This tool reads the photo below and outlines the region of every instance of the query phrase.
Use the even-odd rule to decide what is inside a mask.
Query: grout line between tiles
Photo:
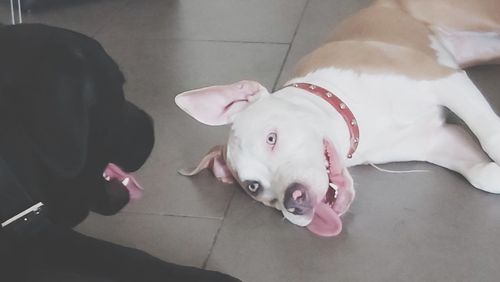
[[[260,41],[240,40],[226,40],[206,39],[199,39],[179,38],[170,38],[173,40],[184,41],[203,42],[211,42],[230,43],[240,43],[259,44],[282,45],[289,45],[289,43],[284,42],[264,41]]]
[[[215,235],[210,248],[207,256],[202,265],[202,269],[206,269],[207,264],[210,257],[211,256],[216,243],[220,232],[222,228],[226,217],[232,203],[235,196],[236,191],[233,191],[231,198],[227,206],[222,219],[219,227]]]
[[[191,42],[199,42],[218,43],[222,43],[245,44],[256,44],[281,45],[289,45],[290,43],[283,42],[269,41],[262,41],[240,40],[230,40],[208,39],[182,38],[168,37],[144,36],[142,39],[147,40],[164,40],[168,41]],[[111,38],[118,39],[129,39],[131,36],[125,36],[115,35]],[[93,36],[97,36],[100,31],[105,28],[103,27]],[[135,36],[134,39],[141,38],[136,36]]]
[[[310,0],[307,0],[306,4],[305,4],[300,16],[299,22],[298,23],[293,34],[291,42],[289,44],[288,48],[281,66],[278,75],[272,88],[273,93],[275,91],[286,63],[287,62],[290,51],[299,29],[302,23],[302,21],[308,6],[309,6]]]
[[[220,220],[224,219],[220,217],[198,216],[185,215],[173,214],[163,213],[145,212],[127,211],[123,211],[119,213],[122,214],[143,215],[162,216],[174,217],[185,218],[204,219]]]

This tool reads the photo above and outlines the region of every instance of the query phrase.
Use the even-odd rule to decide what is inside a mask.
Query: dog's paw
[[[491,193],[500,194],[500,166],[493,162],[489,162],[491,163],[477,165],[472,168],[471,169],[468,174],[467,177],[470,183],[477,188]]]
[[[484,150],[496,163],[500,165],[500,133],[496,134],[494,134],[494,135],[484,142],[483,147]]]

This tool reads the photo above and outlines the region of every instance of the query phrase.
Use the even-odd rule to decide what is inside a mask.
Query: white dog
[[[500,63],[500,0],[379,0],[346,20],[336,28],[330,40],[303,59],[286,86],[271,94],[255,81],[243,81],[230,85],[208,87],[179,94],[176,98],[177,105],[197,120],[208,125],[232,124],[227,145],[215,146],[194,170],[181,172],[186,175],[193,175],[205,168],[211,168],[217,178],[224,182],[237,181],[250,196],[266,205],[279,209],[288,220],[323,236],[337,235],[342,227],[340,217],[349,207],[354,197],[353,182],[347,168],[359,164],[407,161],[427,161],[460,173],[476,188],[493,193],[500,193],[500,120],[464,71],[463,67],[485,63]],[[482,148],[460,127],[444,123],[443,107],[450,109],[466,122],[481,143]]]

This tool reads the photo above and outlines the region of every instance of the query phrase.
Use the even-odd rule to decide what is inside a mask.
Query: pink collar
[[[360,133],[358,125],[354,115],[347,105],[339,98],[332,93],[325,89],[321,87],[312,84],[306,83],[294,83],[284,87],[291,87],[299,88],[305,90],[322,98],[335,108],[343,118],[345,121],[349,130],[350,136],[350,148],[346,158],[351,158],[358,146]]]

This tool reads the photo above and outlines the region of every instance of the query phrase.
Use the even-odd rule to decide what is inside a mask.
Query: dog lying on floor
[[[347,211],[354,198],[353,182],[347,168],[355,165],[407,161],[426,161],[460,173],[476,188],[493,193],[500,193],[500,120],[464,71],[464,67],[489,63],[500,63],[500,0],[467,1],[463,0],[378,0],[339,25],[326,43],[302,59],[292,77],[282,88],[271,94],[256,81],[243,81],[230,85],[208,87],[179,94],[176,98],[177,105],[197,120],[208,125],[232,124],[227,145],[214,147],[194,170],[180,170],[183,175],[193,175],[205,168],[210,168],[219,180],[230,183],[237,181],[252,198],[281,211],[288,220],[321,236],[338,235],[342,227],[340,216]],[[465,121],[480,142],[482,149],[463,128],[445,123],[443,112],[445,106]]]
[[[129,173],[140,168],[151,152],[154,142],[153,122],[149,115],[125,99],[123,92],[124,77],[118,67],[97,42],[79,33],[43,25],[0,26],[0,223],[0,264],[2,281],[239,281],[221,273],[166,263],[141,251],[116,245],[79,234],[71,229],[88,215],[90,210],[105,215],[114,214],[127,204],[131,198],[138,198],[142,188]]]

